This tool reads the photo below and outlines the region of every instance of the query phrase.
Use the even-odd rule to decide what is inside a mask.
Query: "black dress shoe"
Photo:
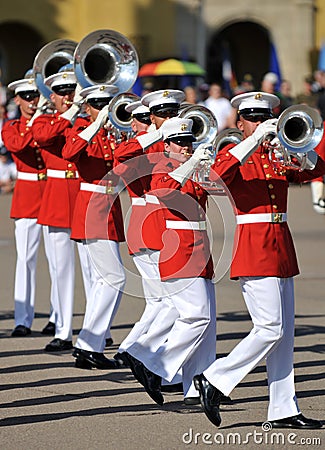
[[[197,397],[188,397],[184,398],[184,404],[187,405],[199,405],[200,403],[200,398],[199,396]]]
[[[161,392],[168,393],[178,393],[182,394],[183,392],[183,384],[181,383],[175,383],[177,384],[173,384],[163,385],[161,387]]]
[[[103,353],[87,351],[79,348],[75,348],[72,354],[76,359],[75,362],[75,367],[83,369],[92,369],[94,368],[102,370],[113,369],[119,368],[116,362],[117,361],[106,358]]]
[[[220,426],[221,422],[220,412],[219,410],[221,397],[223,394],[208,381],[203,374],[194,376],[194,382],[195,388],[199,391],[200,395],[200,402],[203,409],[206,415],[211,422],[218,427]]]
[[[200,398],[199,396],[197,397],[188,397],[184,398],[184,404],[187,405],[196,405],[200,404]],[[231,404],[233,403],[230,397],[226,396],[222,394],[220,398],[220,404],[224,404],[223,405],[227,404]]]
[[[302,413],[298,414],[298,415],[282,419],[275,420],[273,421],[268,421],[272,424],[272,428],[284,428],[305,429],[318,429],[322,428],[322,424],[319,420],[311,419],[304,417]]]
[[[105,341],[105,347],[109,347],[113,345],[113,339],[111,338],[107,338]]]
[[[125,351],[128,358],[129,364],[132,372],[134,376],[144,388],[148,394],[158,405],[162,406],[164,402],[164,399],[161,393],[161,377],[155,374],[145,367],[142,362],[141,362]]]
[[[14,337],[26,337],[26,336],[31,334],[31,329],[23,325],[17,325],[13,331],[12,330],[11,336]]]
[[[49,321],[47,325],[42,329],[41,334],[45,335],[54,336],[55,334],[55,325],[54,323]]]
[[[130,368],[129,361],[127,357],[125,352],[120,352],[122,353],[117,352],[113,357],[120,369],[121,368]]]
[[[72,343],[72,341],[69,341],[63,340],[59,338],[55,338],[48,344],[46,346],[44,350],[44,351],[49,352],[58,352],[67,350],[71,350],[73,348]]]

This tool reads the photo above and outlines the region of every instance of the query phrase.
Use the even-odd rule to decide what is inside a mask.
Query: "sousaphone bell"
[[[38,89],[45,98],[49,99],[52,91],[44,83],[44,79],[58,72],[62,67],[73,63],[74,56],[74,52],[77,46],[76,41],[65,39],[58,39],[50,42],[40,49],[34,60],[33,67],[33,71],[35,82],[38,88]]]
[[[84,88],[98,84],[112,84],[118,87],[120,93],[128,91],[133,85],[138,75],[139,63],[138,56],[135,48],[129,40],[123,35],[113,30],[107,30],[97,30],[89,34],[82,39],[77,46],[74,53],[74,71],[80,85]]]

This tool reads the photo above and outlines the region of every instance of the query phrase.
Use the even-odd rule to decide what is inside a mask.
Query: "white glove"
[[[278,119],[274,118],[273,119],[269,119],[259,124],[252,135],[256,141],[259,145],[270,135],[273,137],[277,135],[277,132],[276,127]]]
[[[264,122],[258,125],[253,134],[239,143],[239,144],[232,148],[229,152],[239,160],[243,165],[249,157],[254,153],[259,146],[268,136],[277,134],[276,129],[277,119],[269,119]]]
[[[162,138],[162,133],[161,129],[157,129],[159,130],[152,131],[149,133],[144,134],[137,137],[136,138],[143,150],[145,150],[155,143],[161,140]]]
[[[90,142],[92,139],[105,124],[107,122],[108,118],[108,113],[109,105],[107,105],[102,109],[100,110],[95,121],[88,126],[85,130],[78,134],[80,138],[84,139],[85,141]]]
[[[61,114],[59,116],[69,121],[73,124],[80,111],[81,105],[72,104],[72,105],[68,110]]]
[[[77,83],[73,100],[74,103],[81,103],[85,100],[84,99],[80,94],[81,90],[83,89],[79,83]]]
[[[210,160],[212,156],[212,148],[210,144],[200,144],[195,151],[189,160],[184,163],[172,172],[169,173],[169,175],[183,186],[186,182],[192,175],[195,169],[199,166],[202,161],[206,160]]]
[[[325,214],[325,208],[324,187],[324,183],[321,181],[313,181],[309,184],[311,185],[311,189],[312,197],[313,207],[316,212],[320,214]]]
[[[201,143],[195,150],[192,156],[191,155],[191,159],[199,162],[203,161],[210,160],[213,158],[213,154],[212,145],[207,143]]]
[[[34,114],[28,123],[28,127],[30,127],[32,126],[35,119],[41,115],[45,113],[46,107],[49,101],[48,100],[48,99],[41,94],[39,100],[38,105],[37,103],[37,108]]]

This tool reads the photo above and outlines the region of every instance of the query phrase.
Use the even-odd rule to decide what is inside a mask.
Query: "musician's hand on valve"
[[[213,152],[211,144],[203,143],[197,147],[192,156],[191,159],[198,162],[204,161],[211,160],[213,156]]]
[[[273,118],[266,120],[266,121],[259,124],[252,135],[258,144],[260,144],[267,138],[272,138],[277,135],[277,123],[278,119]]]
[[[101,110],[100,110],[94,122],[90,124],[87,128],[78,134],[80,138],[84,139],[85,141],[90,142],[92,139],[104,125],[107,122],[108,118],[108,111],[109,105],[107,105]]]

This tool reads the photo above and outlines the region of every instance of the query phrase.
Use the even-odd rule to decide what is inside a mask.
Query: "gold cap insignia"
[[[261,100],[263,96],[262,95],[261,93],[257,93],[254,98],[257,100]]]
[[[167,91],[164,91],[163,96],[164,97],[168,97],[169,95],[169,91],[165,90]]]
[[[180,129],[181,127],[181,131],[186,131],[188,129],[188,125],[186,123],[182,123]]]
[[[65,73],[63,73],[62,77],[65,78],[67,78],[68,75]]]
[[[100,89],[100,91],[104,91],[105,90],[105,86],[101,86]]]

